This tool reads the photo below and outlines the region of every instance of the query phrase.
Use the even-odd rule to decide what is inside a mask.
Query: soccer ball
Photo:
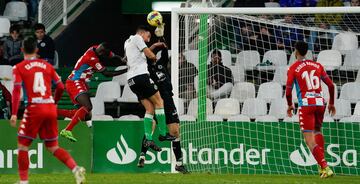
[[[163,21],[162,15],[157,11],[151,11],[147,16],[147,22],[152,26],[156,27],[161,25]]]

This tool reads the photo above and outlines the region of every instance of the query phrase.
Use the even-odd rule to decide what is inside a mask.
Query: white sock
[[[26,180],[27,181],[20,181],[20,184],[28,184],[30,183]]]
[[[72,169],[72,173],[75,173],[78,168],[78,166],[77,166]]]

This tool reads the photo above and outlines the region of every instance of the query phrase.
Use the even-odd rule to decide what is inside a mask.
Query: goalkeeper
[[[148,69],[150,74],[150,78],[154,81],[157,86],[161,96],[164,102],[164,107],[166,119],[166,123],[169,130],[170,136],[174,136],[177,138],[172,141],[173,149],[176,159],[176,163],[175,170],[182,173],[188,173],[187,169],[184,166],[182,160],[183,160],[182,155],[180,142],[179,129],[179,119],[175,105],[173,99],[172,86],[169,73],[167,69],[167,66],[169,62],[168,49],[165,43],[161,42],[160,41],[163,41],[164,27],[164,24],[163,24],[155,29],[155,34],[159,39],[159,42],[155,44],[158,46],[153,49],[154,54],[161,51],[161,56],[156,63],[153,62],[148,59]],[[144,167],[145,157],[148,148],[142,144],[141,152],[138,164],[140,168]]]

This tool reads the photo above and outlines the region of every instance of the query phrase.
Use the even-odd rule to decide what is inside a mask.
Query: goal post
[[[360,76],[358,71],[360,67],[360,53],[358,49],[360,30],[360,7],[263,8],[198,8],[173,8],[171,14],[171,75],[175,103],[184,109],[184,113],[180,115],[182,144],[185,161],[191,171],[202,172],[256,174],[315,174],[317,171],[314,159],[303,141],[298,122],[297,105],[293,119],[286,117],[286,102],[284,97],[287,68],[295,61],[294,46],[295,41],[307,41],[309,49],[306,58],[322,63],[336,86],[336,104],[339,113],[333,118],[326,112],[323,129],[326,141],[326,158],[337,174],[356,175],[360,173],[359,160],[360,123],[355,123],[360,120],[360,96],[354,94],[355,89],[360,90]],[[216,58],[212,58],[212,53],[218,54],[213,50],[219,50],[221,57],[221,68],[217,64]],[[326,85],[322,84],[325,100],[329,97]],[[296,92],[293,90],[293,102],[297,104]]]

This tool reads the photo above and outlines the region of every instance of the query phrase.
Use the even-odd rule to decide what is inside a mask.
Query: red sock
[[[58,116],[66,117],[68,118],[72,118],[75,114],[77,110],[77,109],[70,110],[62,109],[57,109],[57,112]]]
[[[22,181],[27,181],[28,179],[29,162],[28,151],[20,150],[18,152],[18,169],[21,182]]]
[[[73,170],[77,165],[73,158],[71,156],[67,151],[62,148],[58,148],[54,153],[53,155],[59,160],[65,164],[70,170]]]
[[[317,133],[316,135],[315,133],[315,140],[316,144],[320,146],[324,151],[325,149],[324,144],[325,144],[323,135],[321,133]]]
[[[321,167],[322,168],[323,168],[327,167],[327,163],[324,157],[324,151],[321,146],[317,145],[313,148],[312,153],[315,158],[317,162]]]
[[[89,112],[88,111],[86,107],[81,107],[81,108],[77,110],[75,114],[72,118],[72,119],[66,128],[66,130],[72,131],[72,130],[78,123],[80,121],[85,119],[85,115]]]

